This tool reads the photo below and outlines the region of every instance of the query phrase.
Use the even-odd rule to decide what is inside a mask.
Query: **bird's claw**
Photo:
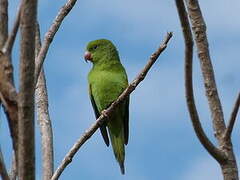
[[[101,112],[104,117],[109,118],[109,117],[106,110],[104,110]]]

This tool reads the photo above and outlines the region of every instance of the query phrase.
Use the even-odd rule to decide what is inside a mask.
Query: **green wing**
[[[97,108],[94,98],[92,94],[91,86],[89,84],[89,91],[90,99],[92,104],[92,108],[93,107],[96,119],[100,116],[100,114]],[[106,145],[109,146],[109,140],[106,127],[106,121],[100,128],[101,133]]]
[[[124,122],[124,142],[126,146],[128,144],[129,134],[129,101],[130,97],[126,97],[128,98],[125,100],[125,105],[124,109],[125,108],[124,120],[123,124]]]

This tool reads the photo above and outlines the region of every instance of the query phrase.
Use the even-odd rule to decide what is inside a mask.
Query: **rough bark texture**
[[[224,178],[224,180],[238,180],[238,172],[237,165],[231,141],[231,139],[226,140],[223,138],[226,128],[224,121],[224,117],[220,100],[218,95],[217,88],[215,81],[214,74],[209,51],[208,42],[206,32],[206,26],[197,0],[185,0],[187,5],[188,11],[192,26],[192,30],[195,36],[195,40],[198,52],[198,56],[200,61],[201,68],[203,76],[206,94],[208,101],[212,119],[215,135],[219,145],[220,150],[227,156],[227,160],[220,163],[220,164]]]
[[[226,158],[224,153],[216,147],[213,144],[206,135],[203,129],[200,121],[195,103],[194,97],[193,86],[192,70],[193,48],[193,41],[192,34],[185,6],[183,0],[175,0],[182,28],[184,38],[185,46],[185,94],[189,112],[194,130],[198,138],[201,143],[205,148],[216,160],[220,162],[225,161]]]
[[[17,174],[17,163],[16,159],[17,161],[15,154],[16,153],[13,153],[12,164],[11,171],[10,169],[9,176],[10,180],[16,180]]]
[[[206,92],[206,96],[208,99],[210,109],[213,122],[214,132],[215,130],[215,135],[217,139],[221,139],[221,136],[225,129],[226,128],[223,117],[223,113],[222,108],[218,94],[217,87],[215,81],[214,73],[209,51],[209,47],[206,32],[206,26],[199,6],[197,1],[195,0],[185,0],[188,2],[187,5],[190,18],[192,25],[192,29],[194,33],[195,37],[196,44],[201,67],[204,80],[204,83]]]
[[[10,180],[7,172],[3,157],[2,152],[0,147],[0,175],[2,179],[3,180]]]
[[[54,160],[53,149],[53,135],[51,122],[49,113],[48,108],[48,98],[46,82],[45,75],[43,68],[42,67],[42,71],[40,73],[36,87],[35,95],[37,108],[38,120],[39,125],[41,134],[41,139],[42,159],[42,180],[50,180],[53,174],[54,164],[53,162]],[[36,55],[35,53],[36,57],[38,53],[41,46],[40,37],[40,31],[37,23],[36,28],[36,41],[35,39],[36,45]]]
[[[18,180],[35,180],[35,146],[34,142],[35,138],[34,127],[34,103],[35,81],[34,77],[35,63],[35,26],[37,10],[37,0],[33,0],[31,1],[27,0],[23,0],[21,10],[21,20],[20,25],[21,35],[20,44],[21,48],[20,61],[20,83],[18,103],[18,113],[19,121],[18,125],[19,131],[18,135],[19,139],[18,144]]]
[[[1,50],[4,45],[8,35],[8,0],[0,0],[0,48]]]
[[[40,127],[41,137],[42,160],[42,180],[50,180],[53,174],[53,146],[53,134],[52,129],[51,122],[48,110],[48,98],[46,86],[46,81],[43,69],[40,73],[38,80],[38,84],[37,82],[35,97],[36,95],[36,103],[37,107],[38,121]]]
[[[4,110],[7,116],[10,132],[12,139],[13,147],[15,152],[17,152],[18,128],[17,126],[18,122],[18,111],[17,98],[17,94],[13,81],[13,69],[9,55],[3,54],[0,50],[0,98],[3,102]]]

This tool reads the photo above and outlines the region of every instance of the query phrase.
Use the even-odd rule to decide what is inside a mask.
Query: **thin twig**
[[[8,0],[0,0],[0,50],[3,47],[6,40],[8,36]]]
[[[225,160],[225,156],[224,155],[219,149],[215,147],[206,135],[202,127],[198,114],[196,107],[194,98],[192,74],[192,70],[193,48],[193,40],[189,22],[185,6],[183,0],[175,0],[182,28],[184,38],[185,46],[185,92],[186,100],[188,107],[189,114],[196,134],[201,143],[205,148],[217,161],[221,161]]]
[[[167,46],[167,44],[171,38],[172,37],[172,33],[168,33],[165,39],[160,47],[158,48],[156,52],[152,54],[148,62],[143,69],[124,91],[117,99],[117,100],[112,103],[110,107],[105,110],[104,111],[96,121],[97,122],[93,123],[89,129],[85,131],[85,132],[77,141],[66,155],[57,169],[54,173],[53,178],[52,176],[51,180],[57,180],[61,174],[67,166],[72,160],[74,156],[76,153],[80,148],[95,132],[104,122],[108,120],[108,118],[103,117],[108,116],[113,112],[117,105],[130,95],[135,89],[140,82],[143,81],[147,74],[149,70],[156,61],[160,54],[164,51]]]
[[[4,161],[3,155],[0,147],[0,174],[2,178],[2,180],[10,180],[8,175]]]
[[[53,151],[53,135],[51,122],[49,113],[48,108],[48,96],[47,92],[46,81],[44,71],[42,66],[42,69],[40,73],[36,87],[35,94],[36,103],[37,107],[38,120],[41,134],[41,138],[42,158],[42,180],[48,180],[52,178],[54,166],[53,168],[53,158],[54,160]],[[41,46],[40,37],[40,32],[38,23],[36,23],[36,37],[35,41],[36,45],[36,57],[38,53]]]
[[[35,77],[35,83],[36,85],[37,81],[43,63],[47,53],[50,45],[53,39],[61,24],[64,19],[68,14],[74,6],[77,0],[68,0],[68,2],[62,7],[58,13],[58,14],[54,20],[50,28],[46,34],[45,35],[44,40],[42,44],[42,46],[40,50],[37,58],[36,59]]]
[[[240,105],[240,92],[239,92],[233,108],[230,118],[229,123],[227,127],[226,131],[224,135],[224,140],[229,140],[231,137],[232,132],[236,119],[237,115]]]
[[[13,44],[14,44],[17,33],[19,28],[20,18],[21,8],[21,4],[20,6],[17,13],[16,18],[14,22],[13,27],[11,32],[8,36],[6,43],[5,43],[3,48],[2,50],[4,53],[11,54],[12,48],[13,48]]]

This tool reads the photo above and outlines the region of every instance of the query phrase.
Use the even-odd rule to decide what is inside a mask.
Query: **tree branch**
[[[238,170],[235,155],[233,151],[233,147],[230,138],[227,142],[223,137],[226,129],[225,121],[224,123],[224,117],[220,100],[218,94],[217,87],[215,81],[214,72],[209,52],[207,36],[206,31],[206,27],[201,11],[198,0],[185,0],[192,26],[192,30],[195,36],[195,40],[197,47],[202,73],[204,81],[206,97],[207,97],[212,119],[214,132],[219,145],[219,150],[223,153],[226,158],[224,161],[219,161],[217,157],[217,159],[221,167],[222,173],[224,180],[229,180],[238,179]]]
[[[89,129],[85,131],[85,132],[77,141],[66,155],[52,177],[51,180],[57,180],[61,174],[70,162],[72,161],[73,157],[84,143],[88,140],[103,123],[109,119],[104,116],[109,116],[115,109],[118,105],[120,103],[132,93],[140,82],[143,81],[149,70],[156,61],[160,54],[164,51],[167,46],[167,44],[171,38],[172,37],[172,33],[168,33],[165,39],[162,44],[157,50],[157,51],[153,53],[148,61],[148,62],[143,69],[137,76],[129,85],[119,97],[112,103],[110,107],[105,110],[104,111],[96,121],[97,122],[93,123]]]
[[[13,44],[15,40],[16,34],[18,29],[20,16],[20,11],[19,9],[18,14],[12,31],[8,37],[7,34],[7,22],[7,4],[8,4],[7,0],[1,0],[0,7],[2,15],[3,16],[4,16],[3,20],[4,21],[0,20],[1,27],[5,26],[5,29],[3,34],[5,34],[3,43],[0,47],[1,51],[0,49],[0,86],[1,98],[4,103],[3,105],[8,121],[10,131],[12,139],[14,151],[16,155],[17,153],[17,142],[18,132],[17,128],[18,120],[18,115],[17,94],[13,80],[13,67],[11,61],[11,52]]]
[[[2,49],[2,47],[3,47],[6,40],[8,36],[8,0],[0,0],[0,49]]]
[[[212,118],[213,122],[213,127],[215,132],[216,138],[217,138],[220,145],[221,145],[221,139],[226,127],[225,128],[224,117],[220,100],[218,94],[217,87],[215,81],[213,66],[212,66],[208,45],[208,43],[206,31],[206,26],[197,0],[186,0],[186,4],[188,9],[189,15],[192,25],[192,29],[194,33],[200,62],[204,81],[206,95],[208,100]]]
[[[64,19],[68,14],[71,10],[75,4],[77,0],[68,0],[68,2],[62,7],[58,13],[58,14],[52,24],[49,30],[45,35],[43,43],[37,58],[36,59],[35,79],[36,83],[43,63],[47,53],[50,45],[53,39],[61,24]]]
[[[18,31],[20,20],[21,8],[21,4],[20,6],[17,13],[16,18],[14,22],[12,30],[10,34],[9,34],[7,39],[5,43],[2,51],[4,52],[2,53],[6,53],[10,55],[12,51],[13,45]]]
[[[47,92],[46,81],[44,71],[42,66],[42,69],[40,73],[36,87],[35,94],[37,109],[38,119],[41,135],[41,141],[42,147],[41,145],[42,151],[42,180],[48,180],[52,178],[54,166],[53,168],[53,161],[54,157],[53,152],[53,135],[51,122],[49,113],[48,108],[48,96]],[[39,25],[37,23],[36,26],[36,40],[35,38],[36,46],[36,57],[38,53],[40,48],[41,48],[40,35]]]
[[[21,32],[20,47],[21,54],[20,55],[20,84],[18,102],[18,116],[19,120],[18,125],[18,139],[19,137],[18,146],[18,180],[35,180],[35,146],[34,139],[35,141],[34,122],[34,103],[35,81],[34,77],[35,63],[35,26],[37,10],[37,0],[23,0],[21,8],[21,17],[20,28]]]
[[[5,54],[0,51],[0,87],[1,101],[2,101],[7,118],[9,126],[10,132],[12,138],[13,148],[16,154],[17,154],[17,150],[18,132],[18,126],[17,128],[18,122],[18,111],[17,98],[17,94],[13,81],[13,68],[11,63],[10,56]]]
[[[196,134],[201,143],[210,154],[218,161],[224,161],[226,158],[224,154],[217,148],[216,148],[208,138],[205,133],[201,125],[195,103],[194,96],[192,80],[192,70],[193,48],[193,41],[192,34],[189,23],[187,14],[183,0],[175,0],[182,28],[184,38],[185,46],[185,92],[186,100],[188,107],[189,114],[191,118],[192,124],[194,128]]]
[[[9,174],[10,180],[16,180],[17,174],[17,161],[15,153],[13,153],[12,164],[11,170],[10,170]]]
[[[8,37],[6,36],[5,40],[3,44],[3,47],[0,46],[2,50],[2,52],[0,49],[0,90],[1,98],[7,118],[12,139],[13,147],[15,154],[15,156],[17,156],[17,152],[18,130],[18,111],[17,94],[14,83],[13,78],[13,68],[11,60],[11,53],[14,41],[18,30],[20,17],[20,7],[17,14],[17,16],[12,31]],[[0,8],[2,8],[1,6],[0,4]],[[2,23],[1,21],[0,24]]]
[[[2,180],[10,180],[8,175],[4,161],[3,156],[1,149],[0,147],[0,174],[2,178]]]
[[[228,126],[227,127],[227,128],[224,135],[224,140],[226,141],[230,139],[231,138],[231,134],[236,120],[237,115],[240,105],[240,93],[238,93],[238,95],[232,111]]]

